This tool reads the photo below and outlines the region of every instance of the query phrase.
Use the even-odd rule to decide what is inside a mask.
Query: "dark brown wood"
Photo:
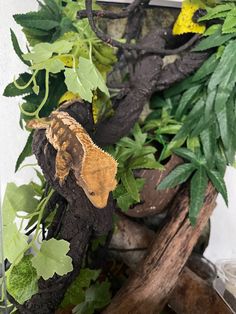
[[[189,269],[190,268],[185,267],[177,283],[175,288],[170,297],[168,302],[172,309],[178,314],[231,314],[232,312],[219,296],[209,283],[201,278],[196,274]]]
[[[171,291],[174,287],[185,264],[192,251],[193,248],[197,241],[213,210],[217,193],[210,183],[206,193],[204,205],[199,214],[197,221],[196,226],[191,226],[188,217],[189,193],[186,186],[181,190],[172,205],[170,211],[171,215],[166,224],[153,242],[149,251],[141,264],[127,282],[121,289],[104,312],[104,314],[115,314],[126,313],[145,314],[159,313],[163,308]]]

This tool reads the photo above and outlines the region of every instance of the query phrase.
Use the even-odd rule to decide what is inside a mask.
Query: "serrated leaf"
[[[89,288],[91,284],[91,282],[97,280],[98,277],[100,273],[100,270],[93,270],[88,268],[84,268],[83,270],[82,268],[79,275],[72,283],[67,290],[63,300],[60,306],[60,307],[65,308],[70,305],[75,305],[79,304],[85,300],[85,289]]]
[[[189,163],[188,163],[178,166],[168,174],[168,176],[164,178],[160,184],[157,187],[158,190],[161,190],[169,188],[173,188],[180,184],[185,182],[191,175],[196,168],[193,164]]]
[[[222,34],[225,34],[232,33],[236,32],[236,8],[234,8],[234,9],[230,11],[227,15],[223,25],[222,28]]]
[[[29,86],[23,90],[22,89],[18,89],[15,85],[13,81],[12,83],[8,84],[5,89],[3,95],[7,97],[12,97],[19,96],[27,94],[32,93],[32,88],[33,87]],[[16,81],[18,85],[23,86],[30,80],[31,76],[31,74],[27,73],[21,73]]]
[[[66,254],[68,253],[70,244],[64,240],[57,240],[53,238],[47,241],[43,241],[40,250],[37,255],[32,258],[32,266],[36,269],[38,276],[42,276],[46,280],[52,277],[55,273],[62,276],[73,270],[72,259]]]
[[[226,205],[228,205],[228,200],[227,189],[225,184],[224,179],[218,171],[212,170],[207,169],[207,173],[210,180],[216,189],[222,196],[225,201]]]
[[[32,256],[28,255],[22,258],[22,259],[17,265],[13,267],[12,271],[10,272],[10,276],[7,276],[7,290],[10,295],[20,304],[22,304],[28,300],[35,294],[38,292],[38,280],[36,271],[33,267],[31,261]]]
[[[173,150],[175,154],[183,158],[184,159],[186,159],[192,162],[193,163],[198,164],[199,162],[198,158],[197,157],[192,151],[188,149],[183,147],[184,148],[177,148]]]
[[[191,224],[194,225],[196,224],[197,217],[203,205],[208,182],[206,171],[203,167],[200,167],[195,173],[193,176],[191,180],[190,189],[190,200],[189,217]]]
[[[130,161],[129,163],[129,167],[133,169],[158,169],[163,170],[164,168],[160,163],[155,160],[155,158],[147,155],[148,156],[141,156]]]
[[[15,223],[10,223],[6,225],[4,221],[3,230],[4,238],[3,247],[4,253],[4,257],[8,259],[10,263],[13,263],[16,259],[17,257],[19,261],[23,256],[23,253],[28,244],[27,241],[27,236],[26,236],[19,232],[19,231]]]
[[[31,156],[32,154],[32,144],[33,136],[33,132],[31,132],[27,139],[26,143],[24,147],[17,160],[15,167],[15,172],[17,171],[22,163],[25,159],[27,157]]]
[[[135,180],[134,176],[131,170],[129,168],[129,170],[124,172],[121,178],[121,180],[123,184],[127,191],[134,200],[138,202],[140,201],[139,193]]]
[[[45,17],[45,15],[44,15],[39,12],[29,12],[25,14],[16,14],[13,16],[17,24],[18,24],[25,28],[33,28],[46,31],[51,30],[59,25],[58,21],[52,20]]]
[[[209,7],[207,9],[207,14],[202,17],[198,19],[198,22],[206,21],[208,20],[217,18],[222,17],[221,13],[222,15],[222,12],[224,17],[226,14],[234,8],[235,8],[234,4],[230,3],[225,3],[227,4],[221,4],[214,7],[213,8]]]
[[[16,36],[12,29],[10,29],[11,35],[11,39],[14,50],[17,55],[22,62],[29,66],[31,64],[28,61],[24,60],[23,56],[22,58],[23,53],[20,47]]]

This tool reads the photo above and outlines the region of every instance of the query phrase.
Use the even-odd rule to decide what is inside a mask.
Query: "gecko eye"
[[[94,196],[96,194],[93,192],[89,192],[89,195]]]

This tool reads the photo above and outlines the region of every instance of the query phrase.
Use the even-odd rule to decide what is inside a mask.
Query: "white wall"
[[[23,184],[33,178],[34,174],[30,168],[25,168],[14,175],[14,170],[16,159],[25,144],[26,138],[25,132],[21,130],[18,123],[19,119],[19,111],[17,107],[19,103],[19,99],[13,98],[7,98],[0,96],[0,175],[2,190],[8,181],[13,181],[19,184]],[[212,228],[210,244],[206,252],[207,257],[214,261],[223,258],[236,258],[236,205],[236,170],[231,168],[226,172],[226,181],[229,194],[229,208],[226,207],[220,196],[217,201],[217,207],[214,212],[212,219]],[[14,22],[12,15],[16,13],[26,12],[37,8],[37,3],[33,0],[27,0],[21,1],[9,0],[5,6],[0,8],[0,22],[1,20],[0,39],[1,46],[0,55],[0,67],[1,71],[0,80],[0,92],[1,96],[5,85],[13,80],[13,76],[24,71],[24,66],[15,54],[10,41],[10,27],[16,32],[19,39],[22,44],[22,50],[24,47],[24,37],[19,28]],[[29,161],[31,163],[35,161],[32,157]],[[3,2],[0,3],[3,6]]]

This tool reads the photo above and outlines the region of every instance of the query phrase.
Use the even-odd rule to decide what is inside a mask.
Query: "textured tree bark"
[[[145,314],[159,313],[163,308],[171,291],[174,287],[185,264],[189,256],[212,212],[214,207],[217,194],[211,184],[209,184],[206,194],[204,205],[199,214],[196,226],[191,226],[188,217],[188,213],[189,195],[187,187],[183,187],[171,206],[170,211],[171,216],[168,217],[168,221],[153,242],[149,251],[144,259],[126,284],[121,289],[114,298],[111,303],[103,313],[106,314],[115,314],[126,313]]]

